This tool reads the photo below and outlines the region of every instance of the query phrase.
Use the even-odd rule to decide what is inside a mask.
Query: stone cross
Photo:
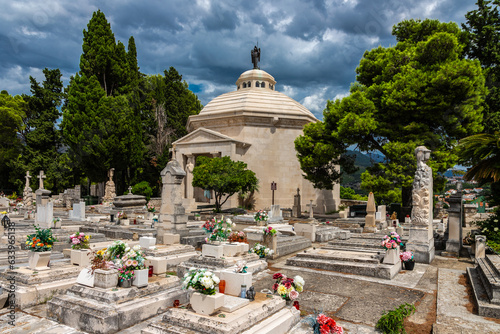
[[[39,176],[37,176],[39,179],[39,189],[44,189],[43,179],[46,178],[46,175],[44,175],[44,171],[42,169],[39,174]]]
[[[25,189],[26,189],[30,187],[30,178],[33,177],[29,175],[29,171],[27,171],[26,174],[25,179],[26,177],[26,184]]]
[[[132,187],[130,186],[128,187],[129,193],[130,194],[132,194]]]

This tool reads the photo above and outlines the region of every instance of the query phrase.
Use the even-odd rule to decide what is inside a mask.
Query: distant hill
[[[359,170],[353,174],[348,175],[346,174],[342,177],[341,185],[350,187],[354,189],[358,189],[361,182],[361,175],[366,169],[366,168],[371,166],[376,163],[384,161],[384,156],[379,154],[373,153],[364,153],[357,151],[348,150],[347,153],[351,155],[355,155],[356,157],[355,162],[355,166],[359,168]]]

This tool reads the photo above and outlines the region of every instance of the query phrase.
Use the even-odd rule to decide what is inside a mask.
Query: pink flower
[[[84,236],[84,233],[82,232],[78,235],[83,236]]]
[[[330,318],[325,315],[321,313],[321,314],[318,315],[316,320],[317,320],[320,325],[322,325],[326,324],[329,319]]]
[[[289,296],[291,300],[296,300],[294,299],[298,298],[299,294],[297,291],[293,290],[292,290],[289,295]]]
[[[80,243],[80,240],[79,240],[75,238],[76,239],[72,239],[72,243],[75,244],[75,245]]]

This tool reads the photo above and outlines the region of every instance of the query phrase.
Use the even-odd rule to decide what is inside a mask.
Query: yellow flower
[[[301,292],[303,291],[303,287],[301,285],[297,285],[296,291],[300,293]]]
[[[46,246],[50,248],[53,246],[51,245]]]
[[[85,235],[85,241],[88,241],[90,237],[88,234],[86,237]]]
[[[281,285],[280,284],[277,290],[278,294],[283,295],[287,293],[287,290],[285,286]]]

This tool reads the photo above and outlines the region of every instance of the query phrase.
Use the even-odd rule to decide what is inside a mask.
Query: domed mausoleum
[[[311,199],[316,206],[315,212],[323,213],[336,210],[340,202],[338,185],[331,191],[314,189],[311,183],[304,178],[295,151],[294,141],[302,132],[304,125],[318,120],[307,108],[284,94],[276,91],[276,81],[270,74],[262,70],[255,68],[242,73],[236,82],[236,90],[219,96],[207,104],[198,115],[190,116],[187,124],[188,134],[174,143],[175,158],[183,167],[187,175],[184,181],[184,202],[187,212],[196,210],[197,205],[213,204],[214,200],[206,199],[203,189],[192,188],[192,171],[195,165],[196,157],[202,155],[212,157],[228,156],[233,160],[246,162],[249,169],[255,172],[259,182],[259,192],[255,193],[255,209],[269,208],[272,203],[271,183],[276,181],[275,202],[283,208],[292,208],[295,193],[300,189],[302,210],[306,210]],[[236,194],[225,203],[224,208],[235,207],[239,205]]]

